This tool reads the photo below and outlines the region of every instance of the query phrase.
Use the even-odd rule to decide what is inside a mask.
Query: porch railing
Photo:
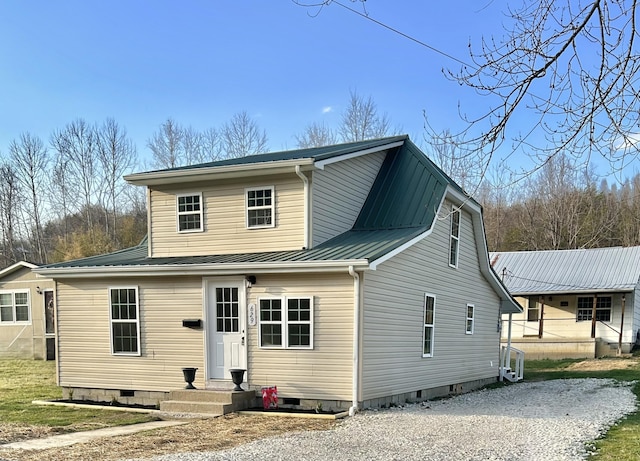
[[[514,382],[522,380],[524,376],[524,360],[525,352],[510,346],[501,346],[500,363],[500,373],[499,377],[500,381],[507,380]]]

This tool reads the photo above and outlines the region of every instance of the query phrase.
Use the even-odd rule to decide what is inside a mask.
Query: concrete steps
[[[212,415],[218,416],[233,412],[251,408],[254,404],[256,397],[255,391],[230,391],[208,390],[192,389],[194,390],[174,390],[170,392],[169,399],[161,402],[160,407],[161,411],[176,413],[190,413]]]

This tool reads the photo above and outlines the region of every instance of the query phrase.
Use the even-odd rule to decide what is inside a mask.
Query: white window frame
[[[436,308],[436,296],[429,293],[425,293],[424,296],[422,317],[423,321],[422,350],[422,357],[433,357],[434,355],[435,322]],[[433,323],[427,323],[427,301],[429,298],[433,299],[433,313],[431,321]],[[429,329],[431,333],[430,336],[430,353],[425,353],[426,334],[427,329]]]
[[[140,294],[138,286],[110,286],[107,290],[108,300],[109,318],[110,340],[111,355],[118,356],[141,356],[140,316]],[[131,290],[131,289],[135,290],[136,309],[135,310],[136,315],[135,322],[130,319],[113,319],[113,308],[111,300],[112,290]],[[115,323],[135,323],[137,339],[137,352],[116,352],[115,349],[113,327]]]
[[[466,307],[466,317],[465,330],[465,334],[469,335],[473,335],[474,331],[475,319],[474,321],[475,313],[475,305],[473,304],[467,304]],[[471,312],[471,315],[468,314]]]
[[[453,205],[451,210],[450,219],[450,241],[448,258],[450,267],[457,268],[458,266],[460,247],[460,231],[462,218],[460,209]],[[457,232],[454,232],[454,220],[457,215]],[[454,244],[455,246],[455,253],[454,250]],[[453,258],[456,261],[452,261]]]
[[[612,296],[597,296],[596,301],[596,321],[611,323],[613,316],[613,300]],[[586,321],[590,322],[592,321],[593,305],[594,296],[578,296],[576,299],[576,322]],[[608,312],[609,320],[601,320],[597,318],[604,312]],[[588,308],[580,307],[580,300],[586,300],[589,304]]]
[[[278,297],[266,296],[264,297],[259,297],[257,301],[258,309],[258,344],[260,349],[281,349],[304,350],[312,350],[314,347],[314,296],[294,296]],[[308,321],[304,320],[289,321],[289,300],[308,300],[310,309]],[[281,304],[281,321],[263,321],[260,309],[262,300],[279,300]],[[291,325],[309,325],[309,345],[290,345],[289,330]],[[262,324],[280,325],[282,340],[280,345],[263,345],[262,338]]]
[[[0,294],[9,294],[11,297],[11,305],[12,320],[2,320],[0,316],[0,325],[30,325],[32,322],[31,297],[28,289],[23,290],[0,290]],[[17,306],[15,294],[22,294],[26,294],[27,298],[27,302],[26,304],[27,308],[28,320],[17,320]],[[20,304],[21,306],[24,304]],[[7,306],[3,305],[5,307]]]
[[[204,205],[202,192],[193,192],[189,193],[184,193],[176,194],[176,228],[178,233],[187,233],[204,232],[204,212],[203,214]],[[199,197],[199,211],[180,211],[180,198],[184,197]],[[200,222],[200,227],[195,229],[180,229],[180,216],[189,216],[191,215],[198,215]]]
[[[282,349],[284,341],[283,339],[285,335],[283,324],[283,320],[285,315],[283,301],[282,297],[261,297],[257,299],[258,334],[258,344],[261,349]],[[281,342],[280,345],[263,345],[262,338],[262,325],[280,325]],[[280,320],[273,320],[263,321],[261,307],[262,301],[280,301]]]
[[[245,188],[244,196],[245,206],[245,224],[247,229],[262,229],[275,227],[275,204],[276,200],[275,193],[275,186],[263,186],[261,187],[257,187]],[[249,206],[249,192],[261,191],[265,191],[269,190],[271,194],[271,205]],[[271,224],[255,225],[251,226],[249,216],[250,212],[255,210],[270,210],[271,214]]]

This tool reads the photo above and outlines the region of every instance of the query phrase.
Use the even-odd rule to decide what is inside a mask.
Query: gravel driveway
[[[582,460],[588,456],[589,443],[605,432],[607,428],[625,415],[635,410],[636,400],[630,384],[600,379],[574,379],[524,383],[491,390],[483,390],[442,400],[377,411],[365,411],[347,419],[333,430],[324,432],[308,432],[261,440],[226,451],[169,455],[153,458],[157,461],[248,460],[368,460],[536,460]]]

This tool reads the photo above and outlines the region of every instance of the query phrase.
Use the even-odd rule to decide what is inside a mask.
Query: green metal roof
[[[352,229],[312,249],[288,251],[180,257],[160,257],[149,258],[146,238],[136,247],[108,254],[48,265],[41,268],[45,274],[48,269],[123,266],[203,265],[220,266],[226,264],[259,264],[277,262],[305,263],[340,261],[363,261],[371,262],[386,255],[430,228],[448,186],[458,187],[436,166],[404,135],[390,138],[309,149],[275,153],[203,164],[208,167],[245,163],[252,161],[272,161],[311,156],[316,160],[320,160],[373,148],[400,141],[401,145],[391,149],[388,153],[362,209]],[[201,167],[197,165],[187,168]]]
[[[423,154],[411,141],[407,140],[403,145],[387,155],[368,197],[354,225],[354,229],[362,230],[383,229],[392,229],[410,227],[430,228],[446,189],[452,181]]]
[[[398,136],[390,137],[320,147],[283,151],[252,155],[238,158],[234,158],[211,162],[153,171],[147,173],[192,170],[237,165],[253,164],[273,162],[302,159],[312,159],[315,161],[320,161],[364,150],[371,149],[395,142],[400,141],[404,141],[408,139],[408,135],[402,135]]]
[[[414,228],[366,231],[348,231],[310,250],[300,250],[252,253],[175,257],[148,257],[147,240],[135,247],[108,254],[52,264],[42,267],[42,269],[104,267],[158,266],[175,265],[181,266],[194,265],[205,265],[218,266],[228,264],[238,264],[257,265],[265,263],[282,262],[347,261],[365,260],[372,261],[386,254],[420,233],[422,229]]]

